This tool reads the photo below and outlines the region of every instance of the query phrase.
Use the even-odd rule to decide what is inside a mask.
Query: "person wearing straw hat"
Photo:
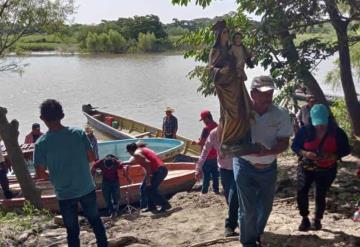
[[[98,144],[97,138],[95,137],[94,133],[93,128],[89,127],[91,126],[86,126],[85,128],[85,132],[91,144],[93,151],[95,155],[95,159],[97,160],[99,159]]]
[[[174,109],[170,107],[166,107],[165,112],[166,115],[165,115],[163,119],[162,130],[163,133],[162,134],[163,137],[168,138],[176,139],[176,135],[178,128],[178,122],[177,118],[173,115]]]

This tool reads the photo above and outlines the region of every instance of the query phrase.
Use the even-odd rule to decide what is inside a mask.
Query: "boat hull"
[[[159,190],[162,195],[171,195],[183,191],[189,191],[195,183],[195,163],[166,163],[165,166],[167,167],[169,172],[167,176],[160,186]],[[140,187],[144,176],[144,172],[142,167],[138,165],[130,166],[129,175],[135,183],[128,184],[123,176],[121,171],[119,171],[120,179],[120,205],[125,205],[128,203],[135,203],[139,201],[140,197]],[[53,194],[45,194],[41,196],[42,203],[46,209],[53,211],[59,211],[58,200],[54,194],[49,181],[39,181],[35,184],[44,192],[51,193]],[[5,209],[23,208],[26,200],[22,197],[9,199],[0,199],[0,205]],[[97,203],[99,208],[105,208],[106,206],[102,193],[100,184],[97,184],[96,194],[97,196]],[[10,184],[11,188],[19,187],[16,180],[12,180]]]
[[[116,139],[134,138],[143,137],[153,137],[157,138],[162,136],[162,130],[158,128],[136,121],[112,114],[100,111],[94,110],[88,111],[83,111],[83,113],[87,119],[89,125],[90,125],[102,133],[104,133],[111,138]],[[184,149],[182,153],[192,157],[198,157],[201,152],[201,147],[196,144],[192,144],[192,140],[178,135],[177,139],[184,142]],[[110,117],[117,121],[119,125],[117,129],[108,124],[104,122],[106,117]]]

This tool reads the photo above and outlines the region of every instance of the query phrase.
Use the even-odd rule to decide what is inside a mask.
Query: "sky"
[[[187,6],[172,5],[170,0],[75,0],[75,4],[77,7],[77,12],[74,17],[74,23],[87,24],[97,24],[101,22],[101,20],[116,20],[120,17],[132,17],[136,15],[141,16],[152,14],[157,15],[162,23],[171,23],[173,18],[176,18],[180,20],[188,20],[198,18],[207,17],[211,18],[216,16],[220,16],[236,9],[236,0],[214,0],[210,6],[204,9],[200,6],[195,6],[195,0],[192,0],[192,3]]]

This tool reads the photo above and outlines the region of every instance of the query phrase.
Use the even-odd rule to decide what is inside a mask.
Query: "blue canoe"
[[[141,141],[147,145],[147,147],[151,149],[157,153],[162,160],[170,160],[176,156],[176,155],[180,154],[184,146],[184,142],[176,139],[156,138],[138,138],[136,139],[129,139],[110,141],[101,142],[98,144],[99,152],[99,159],[104,158],[108,154],[112,154],[116,156],[121,160],[128,160],[130,157],[126,150],[127,145],[136,141]]]

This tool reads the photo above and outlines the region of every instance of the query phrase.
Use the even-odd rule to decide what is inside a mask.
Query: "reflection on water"
[[[0,105],[8,108],[8,115],[9,119],[16,118],[20,121],[20,138],[18,142],[22,143],[26,133],[30,131],[32,122],[39,122],[39,105],[44,99],[55,98],[62,102],[65,112],[64,125],[83,127],[85,123],[85,118],[81,113],[81,104],[90,103],[95,106],[99,106],[101,110],[110,112],[140,121],[157,127],[161,127],[164,110],[168,105],[176,109],[174,115],[178,117],[179,125],[179,134],[194,139],[199,137],[202,127],[202,123],[198,121],[201,109],[208,109],[214,113],[215,120],[219,117],[219,106],[217,98],[212,96],[205,98],[196,91],[200,81],[186,78],[187,73],[195,66],[195,62],[191,60],[185,60],[181,55],[132,55],[110,56],[88,56],[68,56],[64,57],[56,56],[34,57],[27,58],[22,62],[30,64],[22,76],[11,72],[0,73],[0,84],[1,92]],[[331,60],[321,65],[316,73],[319,80],[323,82],[327,72],[333,68]],[[260,67],[246,71],[249,78],[265,73]],[[326,92],[333,93],[330,86],[322,85]],[[46,129],[43,124],[42,129]]]

